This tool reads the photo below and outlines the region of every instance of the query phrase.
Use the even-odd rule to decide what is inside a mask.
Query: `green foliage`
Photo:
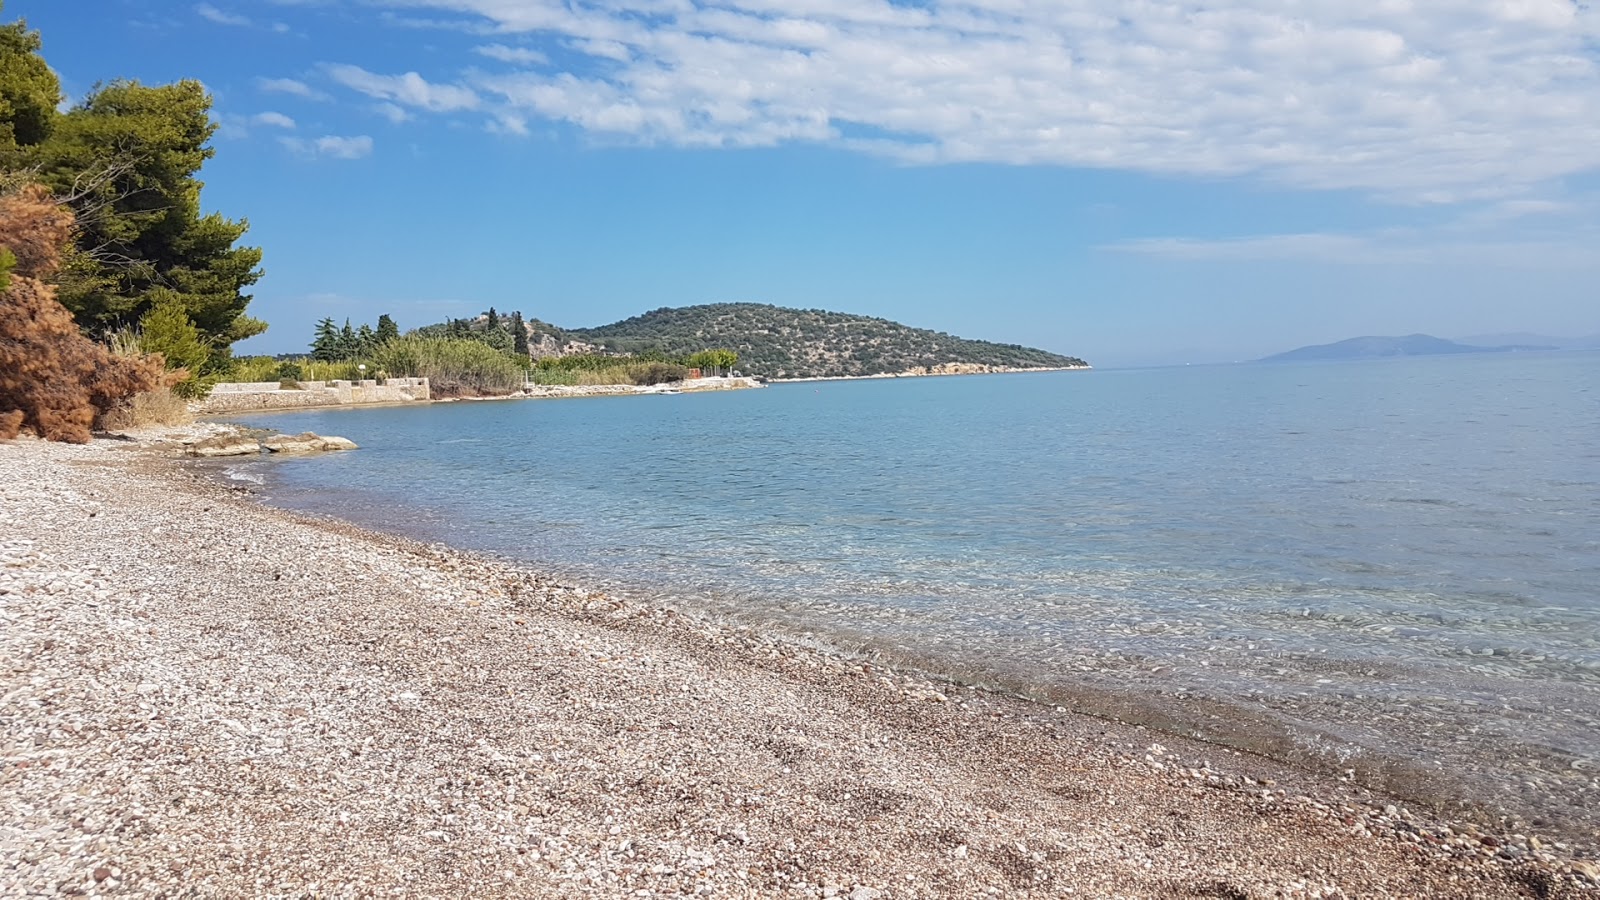
[[[159,304],[174,305],[190,319],[211,348],[213,368],[226,365],[230,344],[264,331],[266,324],[244,314],[251,297],[242,291],[261,277],[259,248],[234,246],[247,229],[247,223],[201,212],[199,169],[214,153],[207,143],[216,127],[210,116],[211,99],[200,82],[189,80],[152,88],[130,80],[101,86],[80,105],[52,119],[47,138],[20,154],[18,161],[36,167],[39,179],[74,209],[80,234],[59,278],[59,298],[85,330],[102,333],[135,324]]]
[[[737,363],[739,357],[735,351],[724,349],[711,349],[692,354],[687,358],[687,365],[714,374],[728,374]]]
[[[599,328],[567,330],[564,337],[593,343],[614,354],[660,354],[667,359],[679,359],[720,347],[734,356],[700,367],[721,370],[736,365],[749,372],[772,376],[864,375],[896,372],[954,362],[1022,368],[1060,367],[1084,364],[1080,359],[1015,345],[966,340],[947,334],[905,326],[888,320],[815,310],[797,310],[758,304],[716,304],[673,309],[665,308]]]
[[[384,321],[389,317],[381,315],[379,323],[380,327],[377,331],[363,322],[358,328],[353,326],[348,318],[342,327],[337,326],[331,317],[326,317],[317,323],[311,348],[313,359],[324,362],[348,361],[367,358],[375,354],[383,343],[398,337],[398,330],[390,318],[387,323],[387,330],[394,332],[392,336],[386,339],[379,336],[384,333]]]
[[[520,358],[528,358],[530,351],[526,325],[520,311],[514,311],[511,317],[510,325],[513,341],[512,352]]]
[[[0,246],[0,293],[4,292],[9,286],[11,273],[17,262],[15,255],[8,249]]]
[[[435,338],[442,337],[477,341],[498,351],[509,354],[516,352],[517,342],[512,326],[512,319],[501,317],[492,306],[485,314],[471,319],[453,319],[448,322],[420,327],[411,332],[419,336]]]
[[[165,297],[139,320],[139,344],[144,353],[161,353],[169,371],[185,370],[189,375],[172,387],[173,393],[188,400],[204,396],[221,377],[210,365],[214,357],[208,342],[180,305]]]
[[[376,337],[376,343],[380,344],[399,337],[400,333],[394,320],[388,314],[381,314],[377,320]]]
[[[325,317],[316,324],[313,341],[311,345],[312,358],[319,361],[332,361],[342,358],[342,349],[339,330],[331,317]]]
[[[564,356],[548,357],[539,360],[535,367],[541,371],[564,371],[597,370],[611,368],[631,361],[624,357],[584,354],[573,354]]]
[[[394,377],[428,377],[433,393],[438,396],[480,396],[510,393],[523,385],[524,371],[522,366],[505,354],[477,340],[419,335],[401,337],[382,346],[373,357],[378,366]]]
[[[59,80],[39,54],[42,42],[38,32],[28,30],[24,21],[0,25],[0,158],[9,166],[14,161],[7,158],[20,148],[37,145],[47,138],[55,121],[62,96]]]
[[[236,382],[266,382],[280,380],[280,362],[272,356],[253,356],[234,359],[228,380]]]

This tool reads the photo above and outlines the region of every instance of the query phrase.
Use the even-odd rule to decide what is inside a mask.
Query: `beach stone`
[[[221,435],[205,439],[185,446],[189,455],[208,458],[258,454],[262,452],[262,445],[256,440],[236,435]]]
[[[270,452],[277,453],[285,452],[290,453],[349,450],[357,449],[357,444],[345,438],[334,436],[323,437],[311,432],[305,432],[297,435],[275,435],[261,442],[261,446]]]

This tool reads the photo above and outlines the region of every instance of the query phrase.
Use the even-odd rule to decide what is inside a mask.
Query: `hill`
[[[914,328],[883,319],[818,310],[800,310],[753,303],[729,303],[660,309],[597,328],[560,330],[561,339],[592,345],[606,352],[626,354],[658,353],[676,357],[710,348],[727,348],[740,354],[738,368],[748,373],[773,377],[856,376],[895,373],[943,367],[947,370],[1054,368],[1087,365],[1080,359],[1016,345],[963,339],[945,333]]]
[[[1345,360],[1408,356],[1441,355],[1552,349],[1544,346],[1499,346],[1489,347],[1464,344],[1423,334],[1414,334],[1400,337],[1369,336],[1353,338],[1329,344],[1307,346],[1266,357],[1261,362],[1276,362],[1318,360]]]

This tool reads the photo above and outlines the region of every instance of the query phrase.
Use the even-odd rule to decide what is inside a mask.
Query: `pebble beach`
[[[1433,818],[1397,799],[1232,751],[945,682],[643,602],[628,602],[501,561],[277,509],[172,459],[159,434],[73,446],[23,439],[0,447],[0,896],[259,897],[780,897],[867,900],[938,897],[1559,897],[1600,895],[1596,849]]]

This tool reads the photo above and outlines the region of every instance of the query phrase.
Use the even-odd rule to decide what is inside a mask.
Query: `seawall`
[[[221,383],[214,386],[210,395],[196,404],[193,410],[200,415],[347,405],[428,401],[432,396],[427,378],[389,378],[382,381],[374,380],[349,381],[345,380],[299,382],[299,388],[285,388],[279,382]]]

